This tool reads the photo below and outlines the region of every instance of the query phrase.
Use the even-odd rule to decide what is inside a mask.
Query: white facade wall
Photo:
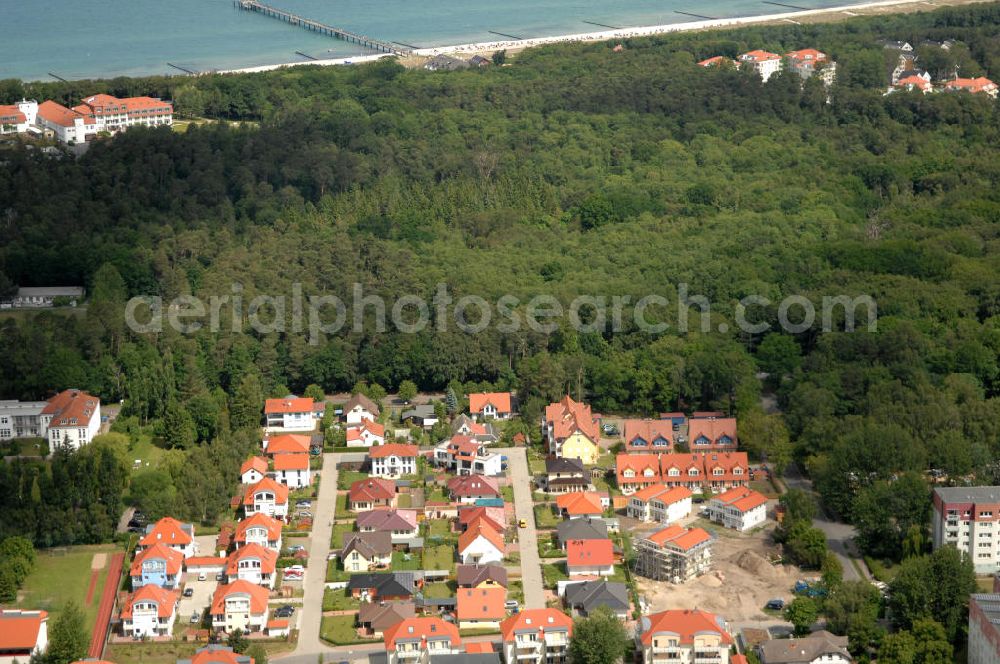
[[[386,457],[377,457],[371,459],[371,476],[393,479],[400,477],[402,475],[416,474],[416,458],[393,455]]]
[[[162,636],[171,634],[176,616],[176,610],[172,610],[169,618],[160,619],[158,613],[158,605],[152,602],[138,602],[133,605],[132,619],[123,621],[123,631],[125,635],[137,638]]]
[[[51,416],[42,416],[47,428],[46,435],[49,441],[50,451],[61,445],[66,445],[75,450],[90,442],[99,433],[101,416],[100,405],[98,401],[88,424],[80,426],[47,426],[51,420]]]
[[[687,497],[681,500],[666,504],[656,499],[649,501],[650,509],[650,519],[659,523],[668,524],[676,522],[690,515],[692,508],[692,497]]]
[[[487,564],[497,562],[501,562],[503,558],[503,551],[498,550],[490,541],[480,535],[459,555],[463,564]]]
[[[291,489],[306,487],[310,485],[311,474],[308,468],[303,470],[283,470],[275,471],[274,478],[277,482],[287,485]]]

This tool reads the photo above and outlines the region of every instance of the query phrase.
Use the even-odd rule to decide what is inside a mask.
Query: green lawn
[[[48,442],[45,438],[37,437],[31,437],[29,438],[16,438],[5,443],[3,455],[29,456],[47,456],[49,452]]]
[[[97,612],[106,577],[108,566],[102,569],[90,605],[85,602],[89,584],[92,559],[95,553],[107,553],[110,562],[110,555],[118,551],[114,545],[70,546],[64,555],[53,555],[54,549],[40,550],[36,557],[36,565],[25,581],[21,591],[22,599],[16,606],[27,609],[42,609],[56,615],[67,602],[72,600],[83,610],[86,620],[86,628],[88,635],[96,622]]]
[[[326,582],[342,581],[346,581],[350,579],[351,574],[346,571],[342,568],[342,563],[338,560],[329,560],[327,564]]]
[[[172,643],[146,643],[110,644],[106,652],[106,657],[117,664],[174,664],[179,659],[188,659],[193,655],[196,649],[204,646],[205,644],[174,642]]]
[[[455,549],[451,544],[445,544],[434,546],[426,546],[423,552],[423,569],[428,570],[454,570],[455,562],[454,563]]]
[[[521,603],[524,601],[523,585],[521,581],[517,580],[518,581],[509,581],[508,586],[508,594],[507,592],[508,599],[515,600]]]
[[[393,551],[392,558],[391,569],[398,571],[411,571],[421,569],[421,559],[419,555],[398,551]]]
[[[449,521],[445,519],[430,519],[425,522],[427,527],[427,538],[437,537],[444,539],[448,539],[452,537],[452,535]]]
[[[545,459],[539,455],[529,453],[528,458],[529,472],[533,474],[533,475],[545,473]]]
[[[558,558],[566,555],[558,546],[556,542],[556,535],[547,536],[544,534],[539,534],[538,541],[538,547],[539,555],[543,558]]]
[[[541,565],[545,587],[553,588],[557,586],[558,581],[568,579],[566,568],[564,561],[558,563],[544,563]]]
[[[342,518],[350,516],[352,515],[347,506],[348,500],[348,493],[341,493],[337,495],[335,510],[335,518]]]
[[[157,468],[168,451],[153,444],[151,435],[145,434],[139,434],[135,442],[128,451],[128,460],[130,464],[134,464],[135,459],[140,461],[140,467],[133,469],[137,472],[142,469],[152,469]]]
[[[514,494],[513,489],[510,485],[501,487],[501,494],[504,501],[508,503],[514,503]]]
[[[534,506],[534,512],[536,527],[540,529],[555,528],[560,520],[555,514],[550,504],[539,504]]]
[[[331,547],[339,549],[343,547],[345,534],[353,532],[354,524],[352,523],[335,523],[331,535]]]
[[[356,643],[363,643],[371,641],[370,639],[363,639],[358,637],[355,625],[356,619],[356,615],[344,615],[340,616],[326,616],[322,618],[320,635],[323,640],[338,645],[346,645]]]
[[[443,502],[447,501],[447,497],[444,488],[436,485],[425,489],[425,502]]]
[[[354,482],[368,478],[368,474],[356,471],[348,470],[339,470],[337,483],[338,489],[344,490],[349,489]]]
[[[423,589],[423,593],[426,598],[445,598],[454,597],[458,586],[453,582],[442,582],[426,584]]]
[[[327,589],[324,593],[322,609],[325,611],[348,610],[358,610],[360,601],[352,597],[343,589]]]
[[[408,493],[404,493],[398,495],[397,501],[398,507],[402,509],[410,508],[412,505],[412,496]]]

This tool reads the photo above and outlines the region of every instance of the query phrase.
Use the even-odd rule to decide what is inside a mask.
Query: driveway
[[[214,574],[208,575],[207,579],[199,582],[197,573],[186,573],[185,589],[190,589],[194,591],[192,597],[181,597],[178,608],[177,621],[189,626],[192,614],[197,612],[203,617],[206,609],[210,606],[213,595],[218,585]]]
[[[532,496],[531,480],[525,448],[506,448],[497,451],[508,456],[509,469],[513,488],[515,507],[515,518],[526,522],[527,528],[517,528],[518,535],[525,608],[545,608],[545,601],[540,559],[538,551],[536,526],[533,510],[534,504]]]

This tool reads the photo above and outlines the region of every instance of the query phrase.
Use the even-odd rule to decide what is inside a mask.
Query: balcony
[[[418,649],[412,650],[397,650],[396,654],[398,658],[405,659],[418,659],[422,656],[422,651]]]

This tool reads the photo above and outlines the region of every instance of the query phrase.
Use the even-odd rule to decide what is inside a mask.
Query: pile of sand
[[[737,555],[734,560],[735,564],[740,568],[758,577],[770,580],[774,579],[780,574],[768,560],[752,550],[745,550]]]

